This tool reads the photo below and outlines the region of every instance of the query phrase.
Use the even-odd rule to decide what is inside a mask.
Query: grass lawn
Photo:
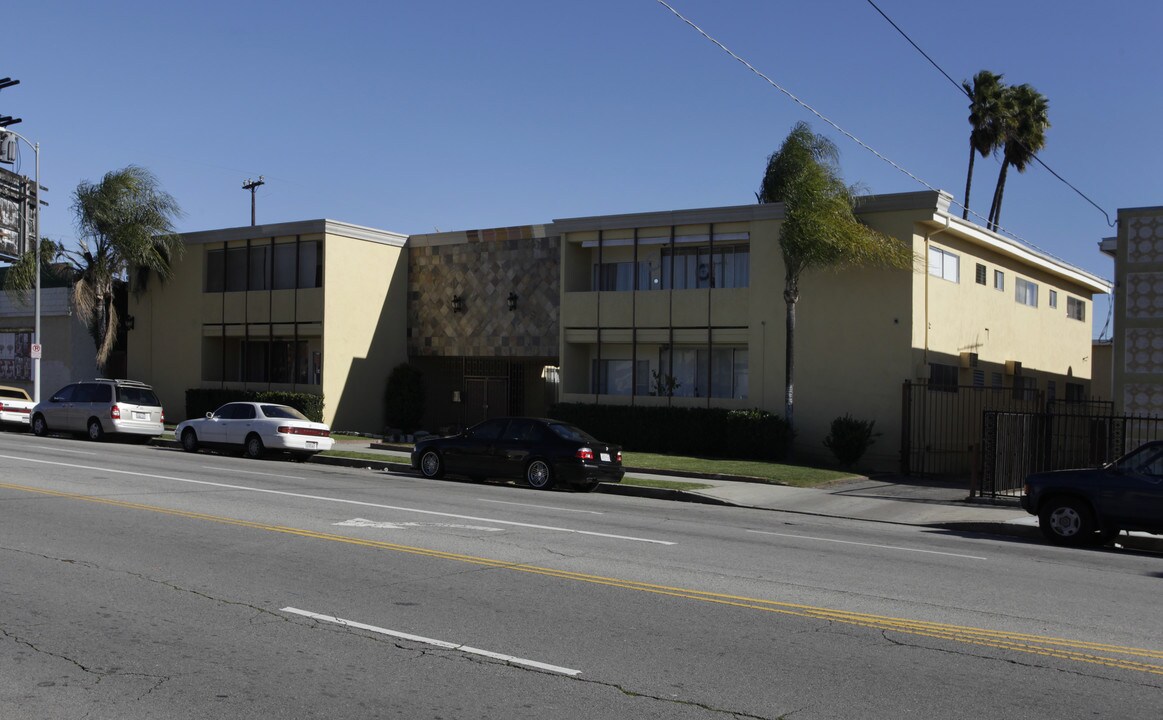
[[[837,480],[853,477],[853,473],[834,469],[820,468],[761,461],[702,458],[647,453],[623,452],[623,465],[628,468],[711,475],[740,476],[763,482],[800,487],[815,487]],[[709,487],[696,481],[662,480],[626,477],[623,484],[685,490]],[[385,460],[384,456],[359,451],[353,442],[349,448],[329,450],[326,455],[369,460]],[[365,441],[369,444],[377,441],[366,437],[336,434],[334,438],[338,441]],[[393,449],[407,452],[412,448],[409,444],[392,444]],[[394,462],[407,463],[407,459],[400,458]]]

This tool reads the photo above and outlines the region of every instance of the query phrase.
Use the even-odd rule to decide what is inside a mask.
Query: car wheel
[[[1039,527],[1044,537],[1052,543],[1062,545],[1081,545],[1093,541],[1095,534],[1095,524],[1092,512],[1087,504],[1080,500],[1067,497],[1050,498],[1042,507],[1039,513]]]
[[[425,478],[441,478],[444,473],[444,468],[442,459],[438,453],[433,450],[429,450],[422,455],[419,464],[421,472]]]
[[[525,477],[528,484],[535,489],[548,490],[552,488],[554,484],[554,479],[552,469],[546,461],[539,459],[535,459],[529,463],[526,467]]]
[[[38,414],[33,417],[31,427],[33,433],[37,436],[43,437],[48,434],[48,427],[43,415]]]
[[[265,449],[262,440],[258,435],[252,434],[246,438],[244,453],[246,457],[253,459],[261,459],[265,453]]]
[[[88,422],[87,430],[88,438],[93,441],[99,441],[103,439],[104,435],[104,431],[99,420],[94,418]]]
[[[195,431],[191,429],[186,429],[181,436],[181,444],[183,449],[187,452],[193,453],[198,451],[199,445]]]

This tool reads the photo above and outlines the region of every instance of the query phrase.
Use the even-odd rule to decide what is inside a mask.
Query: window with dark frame
[[[930,376],[928,386],[931,390],[956,393],[958,391],[959,377],[959,368],[956,366],[937,363],[930,363]]]
[[[980,263],[976,264],[975,275],[976,283],[982,285],[986,285],[987,281],[987,269],[985,265]]]

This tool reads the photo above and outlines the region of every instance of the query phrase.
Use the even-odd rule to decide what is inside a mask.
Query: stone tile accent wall
[[[523,357],[556,357],[559,351],[560,237],[538,237],[531,225],[425,237],[425,243],[408,246],[409,277],[408,328],[409,354],[414,356]],[[510,312],[508,305],[509,293],[517,294],[516,309]],[[453,306],[453,296],[461,297],[464,309],[457,313]]]
[[[1136,217],[1128,219],[1127,236],[1127,262],[1131,264],[1163,262],[1163,217]]]

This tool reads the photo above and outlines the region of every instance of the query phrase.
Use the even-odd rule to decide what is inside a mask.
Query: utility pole
[[[265,184],[264,177],[260,175],[259,179],[256,181],[249,179],[243,183],[242,188],[245,190],[249,190],[251,194],[251,226],[256,226],[255,197],[255,192],[258,187]]]

